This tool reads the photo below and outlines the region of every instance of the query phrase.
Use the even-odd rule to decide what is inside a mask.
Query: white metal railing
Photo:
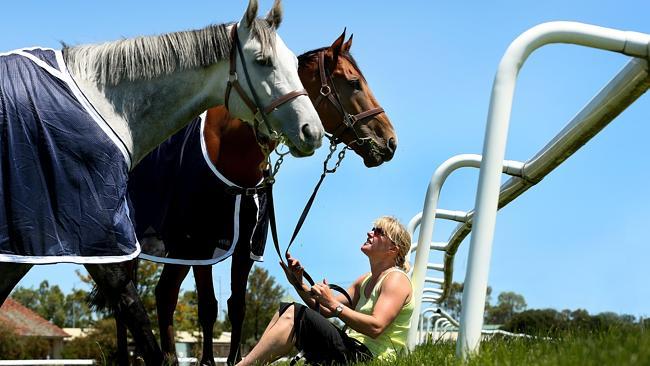
[[[179,363],[183,363],[198,364],[198,358],[194,357],[179,357],[178,359]],[[226,365],[227,361],[227,357],[215,357],[214,360],[217,365]],[[282,357],[274,362],[275,363],[281,362],[285,362],[289,360],[290,359],[286,357]]]
[[[539,47],[553,43],[568,43],[617,52],[636,57],[648,58],[650,45],[650,35],[628,32],[572,22],[551,22],[536,26],[520,35],[509,47],[500,63],[493,87],[482,154],[483,158],[475,203],[475,221],[469,249],[467,273],[465,278],[462,302],[461,323],[457,345],[457,355],[463,357],[478,351],[484,310],[490,259],[500,192],[500,173],[505,153],[508,128],[517,75],[528,56]],[[607,123],[648,89],[647,61],[633,62],[620,74],[578,114],[577,119],[584,119],[585,125],[590,122],[596,125],[601,122]],[[572,145],[578,136],[562,135],[553,140],[567,142],[566,146],[552,146],[549,151],[561,151]],[[560,165],[548,156],[541,159],[550,167]],[[618,85],[625,80],[636,81],[633,85]],[[584,143],[594,135],[583,135]],[[615,96],[614,91],[623,92]]]
[[[0,365],[5,366],[20,366],[43,365],[93,365],[96,363],[95,360],[89,359],[48,359],[44,360],[0,360]]]
[[[454,318],[442,309],[437,307],[428,307],[421,312],[420,317],[418,342],[421,344],[428,341],[430,335],[432,343],[440,341],[448,332],[453,331],[458,332],[460,325],[459,321]],[[527,334],[510,332],[498,329],[482,329],[481,334],[484,338],[496,335],[519,338],[530,338],[550,340],[550,337],[544,337],[532,336]],[[429,313],[433,313],[429,318],[425,317]],[[433,318],[436,320],[432,322]]]
[[[481,334],[490,258],[497,210],[506,205],[542,179],[586,143],[647,90],[650,86],[647,58],[650,54],[650,35],[622,31],[572,22],[549,22],[532,28],[521,35],[511,44],[502,59],[494,82],[482,156],[462,155],[449,159],[438,168],[432,178],[426,195],[423,212],[415,216],[409,224],[409,230],[412,234],[421,222],[413,271],[413,283],[416,300],[414,316],[419,313],[430,250],[442,250],[445,254],[443,266],[444,278],[442,289],[448,289],[451,284],[454,256],[462,240],[473,230],[470,247],[462,301],[462,311],[456,354],[461,357],[477,352]],[[618,52],[643,59],[633,59],[568,123],[564,129],[530,160],[515,167],[514,176],[501,186],[500,175],[511,162],[503,160],[516,77],[525,60],[536,49],[549,43],[569,43]],[[431,245],[434,219],[444,217],[438,214],[437,204],[442,184],[451,171],[463,166],[477,167],[481,167],[474,211],[469,211],[462,217],[456,215],[456,221],[460,222],[447,243]],[[409,331],[409,348],[413,348],[415,339]],[[449,293],[444,291],[439,301],[443,300]]]
[[[443,294],[429,299],[439,303],[447,296],[452,282],[451,277],[448,273],[453,264],[454,251],[450,252],[449,243],[431,243],[435,218],[453,219],[454,221],[467,222],[467,212],[437,209],[437,204],[442,187],[448,176],[457,169],[465,167],[479,168],[481,163],[481,156],[474,154],[463,154],[452,157],[439,166],[432,176],[427,192],[423,212],[416,215],[410,221],[406,228],[413,238],[418,225],[420,227],[417,244],[411,247],[416,253],[411,277],[414,297],[414,311],[411,320],[411,324],[417,324],[422,302],[424,298],[424,285],[430,277],[426,277],[427,270],[435,270],[443,273],[444,279],[431,281],[442,285]],[[517,176],[522,174],[523,163],[515,161],[505,161],[502,169],[504,173]],[[445,252],[445,262],[441,264],[429,262],[430,249]],[[408,340],[409,349],[413,349],[417,343],[417,328],[412,326],[409,331]],[[463,214],[449,214],[453,212]]]
[[[191,364],[198,363],[198,358],[194,357],[179,357],[178,360],[179,363],[189,363]],[[225,365],[227,361],[227,358],[223,357],[215,357],[214,359],[215,363],[219,364],[223,364]]]

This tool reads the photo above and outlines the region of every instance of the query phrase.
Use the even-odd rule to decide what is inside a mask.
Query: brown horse
[[[377,166],[391,159],[397,146],[397,138],[388,117],[379,106],[359,68],[349,52],[352,42],[352,36],[346,43],[345,32],[329,47],[315,50],[299,56],[299,76],[317,110],[326,130],[334,141],[342,141],[363,158],[366,166],[371,167]],[[223,177],[238,187],[255,187],[261,180],[262,174],[259,168],[265,157],[260,148],[251,149],[258,144],[253,130],[247,125],[236,119],[232,119],[224,107],[209,109],[203,123],[202,135],[209,160]],[[234,248],[220,259],[233,254],[231,273],[231,296],[228,302],[228,313],[232,328],[232,337],[228,363],[232,364],[240,359],[240,346],[245,308],[245,295],[248,276],[253,263],[253,245],[266,243],[267,216],[256,222],[239,224],[262,227],[262,234],[233,244]],[[190,269],[189,265],[166,262],[156,289],[156,296],[162,349],[170,363],[176,363],[173,321],[173,315],[177,302],[180,286]],[[211,265],[192,265],[199,301],[199,319],[203,332],[204,343],[201,364],[214,365],[212,345],[213,327],[217,317],[217,302],[214,292]],[[145,215],[138,205],[138,195],[151,194],[156,183],[153,173],[146,171],[147,162],[143,160],[143,170],[134,181],[139,187],[132,191],[137,228],[144,230],[138,217]],[[198,223],[201,218],[188,218],[192,213],[196,216],[200,215],[199,211],[191,209],[183,211],[182,206],[174,206],[174,211],[184,212],[178,219],[170,220],[170,225],[210,225],[210,222]],[[176,229],[183,233],[183,239],[195,234],[188,227]],[[190,245],[179,245],[174,253],[193,250]],[[162,237],[168,249],[173,239],[166,240],[163,233]],[[184,175],[181,179],[199,180],[196,176],[188,177]],[[168,232],[170,228],[158,228],[158,232]],[[185,142],[190,137],[176,135]],[[178,154],[190,154],[182,148]],[[146,205],[142,210],[153,209]],[[264,199],[261,193],[256,199]],[[177,158],[173,156],[174,165]]]

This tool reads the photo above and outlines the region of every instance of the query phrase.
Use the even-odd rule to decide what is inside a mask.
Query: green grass
[[[553,340],[510,338],[497,338],[482,343],[479,354],[469,360],[468,365],[540,365],[599,365],[650,365],[650,332],[642,332],[639,328],[625,331],[619,330],[597,333],[578,333],[568,334]],[[427,344],[418,348],[409,356],[393,364],[402,366],[411,365],[458,365],[462,364],[455,356],[455,343]],[[382,365],[379,361],[367,365]]]
[[[578,332],[564,335],[553,340],[508,338],[496,338],[482,343],[479,354],[471,358],[465,365],[479,366],[538,365],[542,366],[569,365],[601,366],[606,365],[650,365],[650,331],[643,331],[638,328],[629,328],[597,333],[582,333]],[[437,365],[464,365],[455,356],[455,343],[446,342],[419,346],[412,354],[389,363],[376,361],[358,364],[355,366],[382,366],[391,365],[404,366]]]

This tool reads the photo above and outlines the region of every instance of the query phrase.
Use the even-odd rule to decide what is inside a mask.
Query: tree
[[[157,315],[155,295],[155,288],[162,269],[162,265],[145,260],[137,261],[137,274],[136,283],[137,291],[152,324],[157,324]],[[112,310],[108,309],[106,300],[99,292],[95,296],[96,290],[94,289],[91,295],[92,300],[89,300],[95,305],[97,313],[101,314],[101,318],[112,317]],[[87,284],[91,287],[95,287],[95,283],[89,275],[83,274],[77,269],[77,275],[81,281]]]
[[[92,313],[87,301],[88,295],[87,291],[80,289],[73,289],[73,292],[65,296],[65,327],[73,327],[84,328],[90,326],[93,320]]]
[[[586,309],[578,309],[570,312],[570,322],[573,328],[578,329],[592,329],[592,322],[591,317]]]
[[[463,287],[463,284],[456,282],[452,282],[450,290],[449,295],[441,304],[445,311],[449,313],[454,319],[459,319],[461,311],[461,303]]]
[[[39,287],[40,305],[40,309],[39,313],[46,319],[47,319],[56,325],[60,327],[64,326],[66,316],[65,313],[65,296],[58,285],[50,287],[48,281],[43,281]]]
[[[512,332],[529,334],[534,335],[552,336],[556,335],[560,332],[568,329],[569,324],[564,315],[553,309],[545,309],[541,310],[535,309],[520,312],[513,315],[511,319],[502,326],[501,329]]]
[[[93,325],[93,329],[90,333],[83,337],[78,337],[70,341],[65,343],[62,352],[62,357],[72,359],[93,359],[99,361],[98,363],[104,365],[114,365],[118,362],[116,357],[117,349],[115,322],[110,319],[97,320]]]
[[[12,298],[31,310],[37,312],[39,307],[39,296],[37,291],[32,288],[26,288],[21,286],[17,286],[10,295]]]
[[[198,299],[196,291],[185,291],[180,295],[174,316],[174,326],[176,330],[181,331],[181,330],[188,331],[194,331],[199,327],[198,310]]]
[[[41,282],[38,289],[18,287],[14,290],[11,296],[17,301],[38,314],[42,317],[61,327],[65,326],[66,315],[64,310],[65,306],[65,297],[58,285],[50,287],[49,282],[46,280]]]
[[[461,313],[461,305],[464,283],[453,282],[450,289],[449,296],[441,303],[441,307],[447,312],[455,319],[459,320]],[[486,309],[490,309],[490,301],[492,289],[491,286],[488,286],[486,292]]]
[[[246,314],[243,326],[242,338],[245,340],[253,339],[255,341],[259,340],[268,323],[278,309],[281,300],[284,295],[284,291],[282,287],[276,283],[274,277],[270,276],[268,271],[259,267],[255,266],[249,276],[246,297]]]
[[[611,312],[606,312],[591,316],[585,309],[569,310],[564,310],[561,312],[551,309],[545,309],[543,310],[527,310],[520,313],[515,313],[512,318],[501,328],[505,330],[530,334],[555,335],[559,333],[568,331],[575,332],[609,332],[615,330],[624,331],[628,331],[634,327],[638,327],[635,316],[629,315],[621,315]]]
[[[522,295],[512,292],[501,292],[498,297],[498,301],[497,305],[493,307],[491,306],[487,309],[486,322],[493,324],[503,324],[509,321],[515,313],[518,313],[525,310],[527,306],[525,299]]]
[[[0,359],[42,359],[48,357],[49,347],[49,343],[48,339],[42,337],[28,336],[19,337],[13,329],[2,323],[0,323]]]
[[[137,266],[137,292],[141,299],[145,309],[146,310],[152,324],[157,324],[157,313],[155,293],[155,289],[162,270],[162,265],[160,264],[144,260],[139,260]]]

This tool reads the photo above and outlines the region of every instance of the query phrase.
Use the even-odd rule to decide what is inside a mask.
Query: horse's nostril
[[[391,137],[388,141],[387,146],[388,150],[393,154],[395,153],[397,147],[397,143],[395,138]]]
[[[313,141],[320,140],[321,136],[321,135],[318,130],[312,126],[308,124],[304,124],[301,129],[303,136],[305,141]]]

